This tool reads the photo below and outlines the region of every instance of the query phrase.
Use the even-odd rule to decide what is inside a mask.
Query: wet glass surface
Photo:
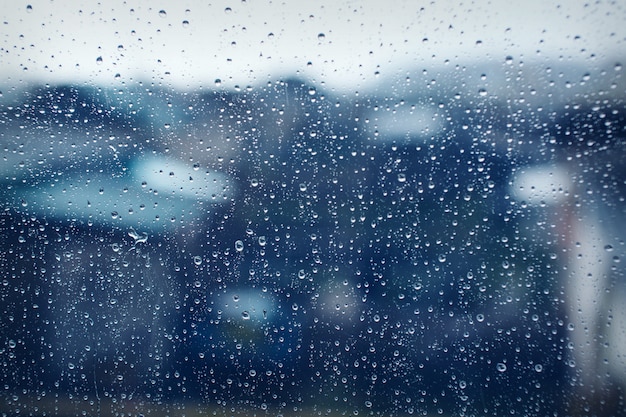
[[[245,1],[211,5],[70,5],[63,13],[44,2],[9,7],[2,12],[5,29],[0,66],[8,76],[0,85],[0,193],[3,209],[0,218],[0,414],[8,415],[624,415],[626,386],[624,280],[626,169],[625,81],[620,54],[624,37],[624,10],[602,5],[530,3],[525,6],[455,5],[405,3],[393,10],[379,2],[296,5],[276,5]]]

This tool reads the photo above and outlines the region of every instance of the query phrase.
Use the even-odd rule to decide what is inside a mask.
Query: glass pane
[[[625,84],[623,65],[626,14],[620,4],[559,3],[534,0],[520,3],[462,2],[244,2],[127,2],[6,4],[2,11],[0,106],[1,173],[0,262],[0,414],[5,415],[446,415],[623,415],[626,405],[626,282],[624,278],[626,170]]]

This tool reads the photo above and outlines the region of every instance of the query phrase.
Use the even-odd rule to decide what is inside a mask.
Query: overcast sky
[[[624,0],[588,6],[586,1],[573,0],[475,1],[314,1],[120,1],[34,0],[29,3],[11,0],[1,0],[0,14],[2,18],[0,71],[4,75],[0,85],[4,90],[25,82],[87,82],[105,86],[112,86],[139,81],[160,83],[179,88],[212,87],[217,78],[227,88],[265,83],[287,75],[300,74],[310,82],[341,90],[367,89],[379,77],[389,77],[420,68],[436,68],[446,63],[503,62],[507,55],[524,62],[561,60],[581,63],[593,57],[597,60],[617,59],[625,54],[626,14]]]

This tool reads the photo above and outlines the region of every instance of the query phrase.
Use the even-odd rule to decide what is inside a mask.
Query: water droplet
[[[217,87],[221,86],[222,82],[221,79],[215,79],[214,83]]]
[[[202,263],[202,258],[199,256],[194,256],[193,261],[195,265],[201,265]]]
[[[111,216],[113,219],[117,219],[119,215],[117,211],[113,211],[112,213],[111,211]]]
[[[69,363],[68,364],[68,368],[71,370],[75,369],[75,365],[71,362]]]
[[[613,246],[609,244],[608,244],[604,246],[604,250],[608,252],[614,251],[613,250]]]
[[[406,182],[406,174],[402,173],[399,173],[398,176],[398,181],[402,183]]]
[[[325,34],[323,33],[319,33],[317,37],[319,41],[321,41],[325,40]]]
[[[232,12],[232,8],[228,7],[227,7],[224,9],[225,13],[230,14]]]
[[[305,192],[307,189],[307,185],[302,183],[302,184],[299,185],[299,189],[301,192]]]
[[[131,227],[128,233],[128,235],[132,238],[133,238],[136,243],[144,243],[146,242],[148,238],[148,234],[145,232],[138,233]]]
[[[13,339],[9,340],[8,344],[9,348],[13,349],[14,348],[15,348],[17,344],[16,344],[15,340],[11,340]]]
[[[504,372],[508,369],[507,368],[506,364],[502,363],[498,363],[496,366],[497,371],[500,372]]]
[[[167,17],[167,14],[165,10],[160,10],[159,13],[159,17],[163,18]]]
[[[242,252],[244,248],[244,245],[242,241],[241,240],[237,240],[234,245],[237,252]]]
[[[187,20],[183,20],[182,22],[182,26],[185,28],[187,28],[189,25],[189,21]]]
[[[33,6],[29,4],[29,5],[26,6],[26,11],[30,13],[31,11],[32,13],[33,7]]]
[[[251,186],[254,187],[258,187],[259,183],[258,179],[254,178],[250,180]]]
[[[238,302],[240,298],[239,295],[235,294],[234,296],[233,294],[233,300],[234,302]]]
[[[252,377],[256,376],[256,370],[252,369],[249,371],[249,375]]]
[[[442,262],[446,262],[446,258],[447,259],[445,254],[440,254],[438,257],[439,262],[444,263]]]
[[[513,62],[513,57],[511,56],[507,56],[505,59],[506,64],[511,65]]]
[[[310,87],[308,91],[309,95],[313,96],[314,95],[316,94],[316,88],[314,87]]]
[[[540,364],[536,364],[534,368],[536,372],[542,372],[543,368],[544,367]]]
[[[100,64],[104,61],[103,60],[102,56],[98,56],[96,59],[96,63],[99,64]]]
[[[486,89],[482,88],[478,91],[479,96],[484,97],[488,95],[486,94],[488,94]]]
[[[478,315],[477,313],[476,320],[479,322],[483,322],[485,318],[484,314],[480,313]]]
[[[248,311],[244,311],[240,314],[242,315],[242,319],[244,320],[248,320],[250,319],[250,315]]]
[[[260,246],[265,246],[267,243],[266,237],[265,236],[261,236],[258,238],[258,242]]]

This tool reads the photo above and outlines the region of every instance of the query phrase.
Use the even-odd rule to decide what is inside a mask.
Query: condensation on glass
[[[276,4],[268,2],[64,4],[34,2],[4,7],[0,91],[0,193],[3,205],[0,220],[0,414],[5,415],[119,415],[206,414],[227,415],[623,415],[626,405],[626,282],[624,278],[626,170],[625,78],[622,63],[625,15],[618,5],[540,2],[501,6],[487,3],[327,2]]]

